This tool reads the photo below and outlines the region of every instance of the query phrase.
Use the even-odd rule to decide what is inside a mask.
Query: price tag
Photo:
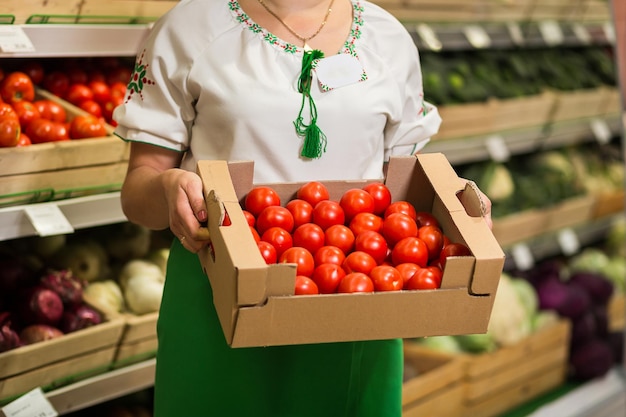
[[[481,26],[477,25],[469,25],[464,28],[464,33],[470,44],[475,48],[480,49],[487,48],[491,46],[491,40],[488,34],[485,29]]]
[[[507,28],[510,36],[514,44],[518,46],[521,46],[525,44],[525,39],[520,25],[516,22],[510,22],[507,24]]]
[[[531,251],[527,244],[520,243],[522,244],[517,244],[512,247],[512,255],[514,262],[519,270],[526,271],[531,269],[535,265],[535,261]]]
[[[601,144],[607,144],[611,141],[612,133],[610,128],[605,120],[596,118],[591,121],[590,127],[597,141]]]
[[[557,240],[563,254],[569,256],[576,254],[580,249],[580,242],[575,232],[571,228],[567,228],[560,231],[557,236]]]
[[[554,46],[562,44],[564,40],[563,32],[558,22],[551,20],[547,20],[539,22],[539,30],[546,44],[550,46]]]
[[[605,22],[603,26],[603,31],[608,42],[614,45],[616,41],[616,37],[615,28],[612,22],[608,21],[610,22]]]
[[[415,27],[418,34],[427,47],[434,51],[438,51],[442,49],[442,44],[438,38],[435,32],[429,25],[425,24],[419,24]]]
[[[579,23],[575,23],[572,25],[572,29],[575,35],[580,42],[585,45],[589,45],[591,43],[592,39],[592,38],[589,32],[585,26]]]
[[[503,137],[499,135],[493,135],[488,137],[485,142],[487,150],[492,160],[498,162],[505,162],[509,160],[511,155],[506,143]]]
[[[57,417],[59,414],[52,406],[41,390],[41,388],[36,388],[10,403],[2,408],[2,410],[6,417]]]
[[[0,25],[0,51],[7,53],[32,52],[36,51],[34,45],[23,30],[21,26],[17,25]]]
[[[73,233],[74,229],[58,206],[50,203],[51,204],[39,204],[30,206],[26,206],[25,210],[26,214],[34,228],[40,236],[47,236]]]

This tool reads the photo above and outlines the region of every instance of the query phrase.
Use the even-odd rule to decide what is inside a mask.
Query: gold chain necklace
[[[331,14],[334,1],[335,0],[331,0],[328,8],[323,20],[317,30],[311,35],[307,37],[302,36],[296,32],[279,17],[275,12],[271,10],[263,0],[258,0],[265,10],[281,23],[291,34],[303,42],[305,49],[309,49],[307,43],[310,40],[317,36],[326,24],[330,14]]]

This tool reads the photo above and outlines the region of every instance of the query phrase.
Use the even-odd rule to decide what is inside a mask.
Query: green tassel
[[[302,104],[297,119],[293,122],[298,136],[304,139],[301,156],[306,158],[313,159],[320,158],[326,150],[327,139],[325,135],[317,125],[317,111],[316,106],[310,92],[312,81],[312,76],[311,74],[313,61],[324,56],[323,52],[318,50],[310,50],[304,52],[301,72],[298,85],[298,89],[302,96]],[[302,114],[308,100],[310,115],[310,123],[307,125],[304,121]]]

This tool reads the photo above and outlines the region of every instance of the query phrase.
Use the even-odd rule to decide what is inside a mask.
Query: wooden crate
[[[155,356],[158,344],[156,329],[156,325],[158,318],[158,312],[145,314],[141,316],[127,313],[123,316],[125,324],[123,333],[120,340],[115,356],[113,367],[118,368],[150,358]]]
[[[25,346],[4,352],[0,354],[0,402],[8,402],[15,397],[37,387],[47,390],[61,386],[110,369],[113,362],[116,349],[123,331],[124,321],[120,319],[112,319],[104,323],[71,333],[55,339]]]
[[[106,17],[105,21],[115,21],[115,16],[134,20],[144,18],[151,20],[160,17],[179,1],[173,0],[54,0],[50,1],[38,0],[8,0],[8,4],[3,6],[2,14],[12,14],[15,18],[15,23],[21,24],[26,22],[28,18],[35,15],[56,16],[78,16],[86,17],[101,16]]]
[[[404,380],[402,395],[402,417],[421,417],[425,416],[452,417],[457,416],[462,408],[465,388],[463,381],[464,367],[462,358],[454,357],[447,355],[441,355],[423,348],[410,341],[404,341],[404,358],[406,365],[414,368],[418,373],[417,377]]]
[[[130,150],[130,145],[112,134],[114,127],[106,126],[109,134],[103,137],[31,145],[26,147],[0,148],[0,207],[4,206],[53,200],[96,193],[119,190],[125,177]],[[86,112],[44,90],[37,89],[37,98],[54,100],[62,105],[66,111],[69,120]]]
[[[551,123],[575,119],[598,117],[603,115],[603,109],[606,103],[607,97],[607,91],[605,87],[571,91],[561,91],[555,92],[557,100],[554,110],[550,118]]]
[[[493,117],[493,124],[491,128],[493,132],[498,132],[508,130],[538,126],[545,126],[549,121],[550,115],[556,103],[556,95],[550,92],[542,92],[544,93],[524,97],[509,99],[497,100],[497,104],[495,107],[495,113]]]
[[[626,192],[623,190],[616,190],[611,193],[603,193],[594,195],[595,200],[592,213],[592,218],[596,219],[615,214],[624,211],[626,196]]]
[[[440,128],[437,134],[433,136],[433,140],[441,140],[462,138],[488,134],[493,131],[494,117],[498,104],[496,100],[490,100],[482,103],[475,103],[448,105],[443,105],[438,108],[442,121]]]
[[[456,417],[489,417],[496,416],[556,387],[564,382],[567,374],[569,345],[571,326],[569,321],[562,319],[555,324],[535,333],[513,346],[500,348],[494,352],[479,354],[462,354],[458,355],[432,351],[420,345],[415,348],[422,356],[440,360],[460,360],[463,368],[462,386],[463,398],[461,404],[455,403],[454,409],[439,413],[439,409],[434,413],[424,413],[419,416]]]

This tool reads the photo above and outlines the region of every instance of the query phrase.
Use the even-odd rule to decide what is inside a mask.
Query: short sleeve
[[[128,85],[126,102],[115,109],[114,116],[117,126],[115,133],[124,140],[148,143],[178,151],[184,151],[189,147],[190,130],[195,113],[193,104],[194,99],[186,88],[186,82],[191,64],[191,53],[180,40],[183,30],[176,33],[172,28],[176,22],[175,16],[169,21],[166,16],[157,23],[144,43],[141,53],[137,56],[133,74]]]

